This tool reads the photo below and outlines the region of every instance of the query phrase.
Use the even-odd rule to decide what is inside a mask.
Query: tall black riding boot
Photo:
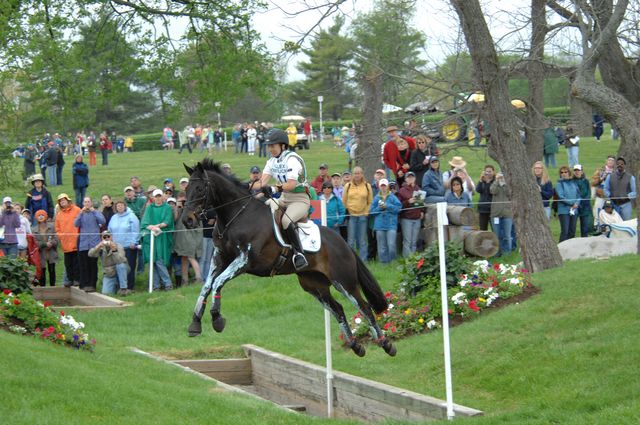
[[[308,266],[308,262],[305,256],[304,256],[302,247],[295,224],[291,224],[286,230],[287,237],[292,246],[293,250],[293,256],[292,260],[293,262],[294,268],[298,271]]]

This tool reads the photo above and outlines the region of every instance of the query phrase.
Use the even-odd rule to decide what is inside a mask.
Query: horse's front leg
[[[217,247],[214,250],[211,267],[209,268],[209,272],[199,294],[194,310],[191,323],[188,329],[188,336],[193,337],[201,334],[201,319],[204,313],[208,296],[211,293],[213,281],[229,266],[222,264],[223,262]]]
[[[239,255],[227,267],[215,280],[212,289],[215,295],[211,309],[212,325],[213,329],[217,332],[223,332],[226,322],[220,311],[221,309],[221,292],[223,287],[226,282],[245,272],[249,261],[249,255],[248,251],[240,251]]]

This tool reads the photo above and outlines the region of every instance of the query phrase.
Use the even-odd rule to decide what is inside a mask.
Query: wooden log
[[[469,228],[462,226],[450,225],[446,227],[448,239],[450,241],[463,241],[466,233],[470,231]]]
[[[430,204],[426,206],[425,213],[423,221],[423,233],[422,237],[425,242],[425,247],[429,247],[433,244],[437,243],[438,239],[437,220],[437,210],[435,204]]]
[[[477,224],[478,217],[476,212],[472,208],[461,206],[451,205],[447,207],[447,216],[449,220],[449,225],[468,226],[473,226]]]
[[[497,237],[493,232],[487,231],[473,230],[466,233],[464,237],[464,250],[468,253],[475,256],[487,258],[496,255],[499,250],[499,242]]]

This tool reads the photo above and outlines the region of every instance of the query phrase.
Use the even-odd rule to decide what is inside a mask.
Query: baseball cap
[[[123,192],[126,193],[128,191],[134,191],[134,188],[132,186],[128,186],[124,188]]]
[[[326,163],[322,163],[321,165],[320,163],[319,169],[328,169],[328,167]]]
[[[173,179],[171,178],[165,178],[164,181],[164,183],[168,182],[173,183]]]
[[[8,196],[7,196],[3,198],[3,203],[12,203],[12,198]]]
[[[385,178],[381,179],[380,179],[378,183],[378,186],[384,186],[382,185],[389,186],[389,181]]]
[[[603,208],[613,208],[613,202],[610,200],[606,200],[603,205]]]
[[[573,168],[573,170],[578,170],[582,171],[583,170],[582,165],[578,164],[575,164]]]
[[[224,169],[231,169],[231,165],[229,163],[225,163],[223,164],[222,164],[221,168]]]
[[[168,203],[172,202],[177,203],[177,202],[176,198],[172,197],[170,197],[167,199],[167,203]]]
[[[351,175],[351,171],[347,170],[346,170],[342,173],[343,177],[345,175]]]
[[[439,158],[436,156],[431,156],[429,160],[429,162],[439,161]]]
[[[336,172],[335,172],[331,174],[331,177],[341,177],[341,174]]]
[[[322,189],[329,188],[333,188],[333,184],[331,182],[327,181],[328,182],[324,182],[322,186]]]
[[[407,172],[405,175],[406,177],[413,176],[415,177],[415,173],[411,171]]]
[[[185,177],[184,177],[180,179],[179,183],[189,183],[189,178]]]
[[[389,180],[389,185],[390,189],[392,187],[396,187],[397,184],[396,181],[392,180],[390,182]]]
[[[386,173],[384,169],[378,169],[374,172],[377,173],[385,174],[386,176]]]
[[[156,187],[158,186],[153,185],[149,185],[147,189],[147,193],[152,193],[159,188]]]
[[[152,195],[154,197],[158,196],[162,196],[163,194],[162,190],[158,189],[154,189],[156,190],[153,190]]]
[[[260,169],[258,166],[252,166],[250,170],[250,173],[260,173],[261,170]]]

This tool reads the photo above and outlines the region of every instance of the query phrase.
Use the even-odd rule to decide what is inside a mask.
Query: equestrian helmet
[[[280,129],[272,129],[267,133],[265,143],[267,145],[280,144],[289,145],[289,141],[286,132]]]

